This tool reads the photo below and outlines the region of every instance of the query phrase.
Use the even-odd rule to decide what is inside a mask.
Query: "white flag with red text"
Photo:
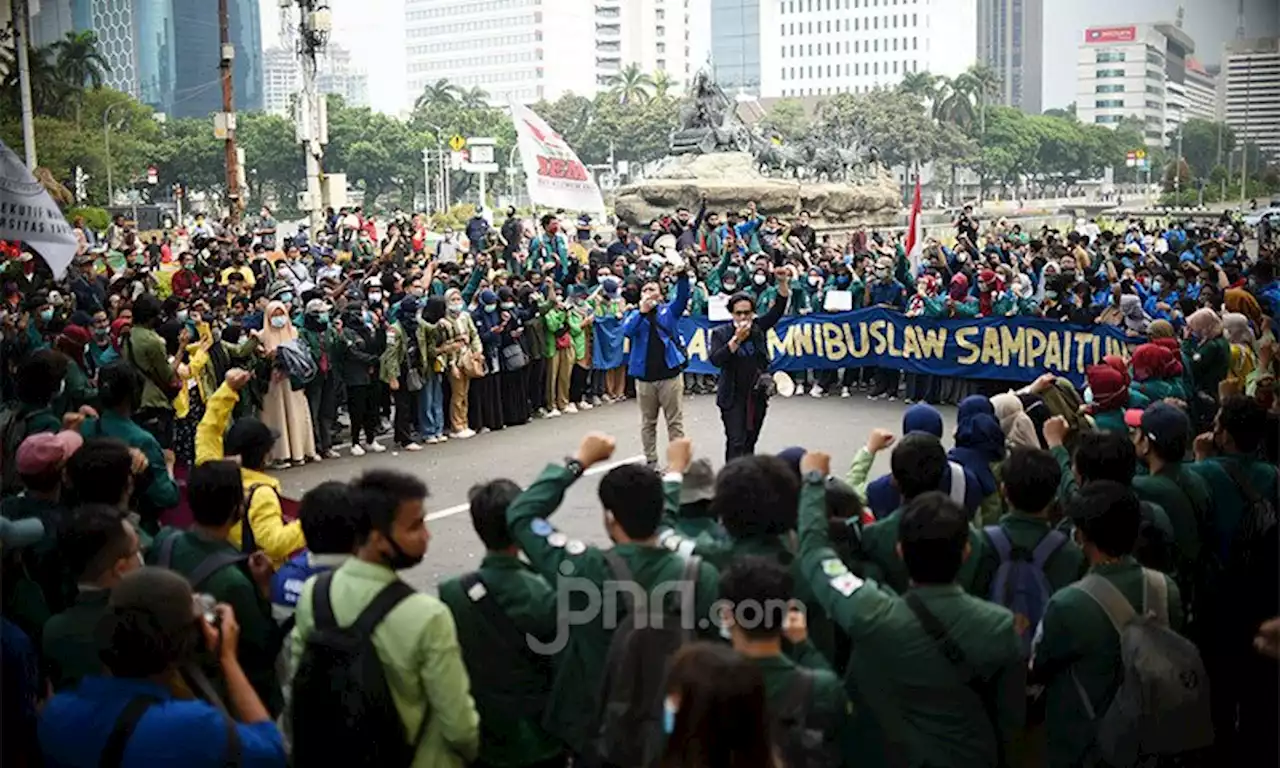
[[[569,211],[604,214],[605,208],[600,190],[590,172],[560,135],[530,109],[512,100],[510,107],[517,134],[518,146],[530,201],[535,205]]]

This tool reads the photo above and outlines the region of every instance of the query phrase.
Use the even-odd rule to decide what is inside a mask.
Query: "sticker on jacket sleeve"
[[[580,540],[575,539],[567,542],[565,546],[565,551],[570,555],[575,556],[583,554],[586,549],[585,543]]]
[[[844,573],[831,579],[829,583],[832,588],[844,596],[849,597],[863,585],[864,581],[852,573]]]
[[[556,548],[564,548],[568,540],[564,533],[558,532],[550,534],[547,538],[547,542],[549,546]]]
[[[554,530],[553,526],[543,518],[535,518],[530,525],[530,529],[533,534],[540,537],[548,537]]]
[[[834,578],[849,572],[847,566],[839,558],[830,558],[822,561],[821,566],[823,572],[826,576]]]

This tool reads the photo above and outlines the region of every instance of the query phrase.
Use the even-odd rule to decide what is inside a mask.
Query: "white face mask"
[[[279,315],[271,317],[270,321],[272,328],[281,329],[287,324],[288,320],[286,317]]]
[[[753,282],[757,285],[761,285],[765,284],[767,279],[765,275],[761,274],[754,275]]]

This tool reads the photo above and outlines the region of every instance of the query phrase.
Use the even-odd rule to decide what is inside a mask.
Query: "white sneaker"
[[[567,414],[574,414],[578,413],[578,408],[573,403],[569,403],[564,408],[563,412]]]
[[[422,446],[416,443],[409,443],[408,445],[404,446],[404,450],[411,452],[416,452],[422,450]]]
[[[425,443],[429,445],[433,445],[438,444],[439,440],[437,436],[430,436],[425,439]]]
[[[850,387],[843,387],[841,391],[841,398],[847,398],[851,397]]]
[[[888,396],[887,400],[890,402],[896,402],[898,398],[897,397],[897,396],[892,394]]]
[[[446,435],[442,434],[436,437],[438,443],[443,443],[447,442],[449,438]]]
[[[579,410],[590,410],[594,406],[585,400],[584,400],[580,402],[579,401],[578,406]]]
[[[382,453],[386,451],[386,447],[379,443],[375,442],[370,442],[368,445],[367,450],[374,453]]]
[[[364,455],[364,449],[360,447],[359,442],[351,447],[351,455],[359,458]]]
[[[324,458],[335,459],[341,458],[341,456],[336,450],[332,448],[323,454]]]
[[[811,397],[816,398],[820,398],[824,396],[824,390],[819,386],[815,385],[809,393]]]
[[[562,413],[557,409],[554,408],[546,413],[545,418],[550,418],[559,417]]]
[[[476,434],[474,430],[468,428],[454,434],[454,438],[459,439],[467,439],[475,436]]]

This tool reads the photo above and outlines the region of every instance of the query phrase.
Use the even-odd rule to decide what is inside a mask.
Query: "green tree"
[[[477,86],[473,86],[472,88],[463,93],[460,99],[461,105],[466,108],[479,108],[487,106],[491,95],[483,89]]]
[[[98,38],[94,31],[68,31],[63,39],[51,44],[56,57],[55,65],[58,73],[67,85],[79,88],[87,87],[98,88],[103,86],[106,75],[110,70],[110,65],[98,49]]]
[[[464,93],[460,87],[450,83],[445,79],[439,79],[435,83],[426,85],[422,93],[415,102],[415,110],[423,107],[451,105],[463,99]]]
[[[807,136],[811,129],[811,121],[802,103],[795,99],[781,99],[773,104],[763,121],[761,127],[767,132],[773,132],[786,141],[795,141]]]
[[[939,85],[941,78],[926,71],[922,72],[912,72],[905,75],[896,88],[897,91],[915,99],[923,105],[932,106],[938,94]]]
[[[1193,118],[1186,121],[1181,128],[1181,153],[1194,179],[1208,179],[1214,167],[1225,160],[1236,147],[1236,134],[1232,128],[1224,124]],[[1178,146],[1178,139],[1175,132],[1174,147]]]
[[[652,78],[647,74],[641,71],[638,64],[632,63],[624,67],[621,71],[609,78],[607,85],[619,101],[624,104],[633,104],[647,102],[651,96],[651,90],[654,86]]]
[[[67,82],[58,70],[55,49],[51,46],[28,49],[28,70],[33,109],[36,114],[54,116],[65,114],[64,103],[68,90]],[[0,89],[4,95],[4,101],[15,114],[21,114],[21,97],[16,52],[12,50],[0,51],[0,70],[6,73],[0,84]]]
[[[672,92],[678,86],[678,82],[672,78],[670,74],[665,70],[659,70],[651,75],[651,79],[653,90],[652,98],[660,100],[666,100],[672,98]]]

